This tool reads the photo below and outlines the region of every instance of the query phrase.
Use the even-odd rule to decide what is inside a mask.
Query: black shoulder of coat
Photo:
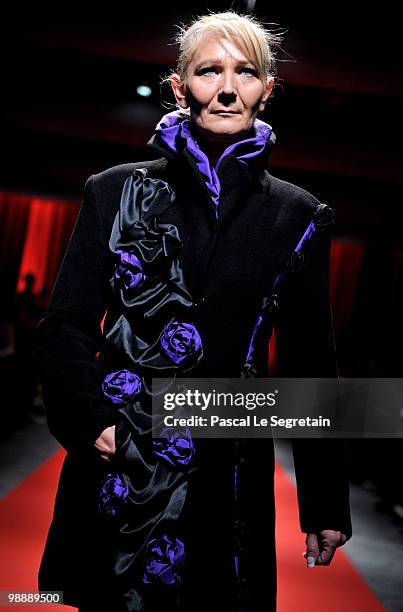
[[[312,216],[317,207],[321,202],[312,194],[303,188],[294,184],[278,178],[266,172],[266,179],[268,180],[270,191],[270,198],[281,206],[288,215],[293,216],[300,216],[307,217]]]

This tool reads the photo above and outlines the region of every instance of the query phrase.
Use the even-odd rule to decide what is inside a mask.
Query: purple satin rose
[[[180,430],[169,427],[163,430],[160,435],[160,439],[153,439],[153,452],[155,455],[164,459],[171,465],[176,468],[186,467],[191,461],[194,451],[194,444],[188,428]]]
[[[146,550],[146,563],[145,572],[143,576],[143,582],[147,584],[160,583],[167,585],[173,585],[180,582],[180,571],[184,564],[185,559],[184,548],[184,543],[177,538],[171,538],[164,534],[162,537],[153,539],[148,542]]]
[[[126,369],[125,369],[110,373],[106,376],[102,384],[102,389],[105,395],[115,404],[123,404],[128,403],[137,395],[141,392],[142,386],[140,377]]]
[[[116,281],[117,286],[121,287],[127,290],[133,289],[139,287],[146,280],[146,276],[143,270],[141,262],[135,254],[122,250],[117,250],[116,253],[120,258],[120,263],[116,265],[114,276]]]
[[[174,363],[178,365],[183,362],[189,360],[200,352],[202,348],[202,344],[200,336],[195,326],[188,323],[173,320],[165,326],[161,338],[161,345],[164,352],[169,359]]]
[[[100,513],[113,517],[117,513],[119,506],[125,502],[128,495],[128,487],[122,478],[117,473],[110,473],[106,475],[106,479],[101,488],[99,498],[99,509]]]

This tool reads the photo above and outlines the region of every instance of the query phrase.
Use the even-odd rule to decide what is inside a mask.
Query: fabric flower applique
[[[172,362],[177,365],[191,361],[198,357],[202,350],[202,344],[200,336],[196,328],[193,324],[178,321],[174,319],[164,327],[160,340],[162,351],[168,358]]]
[[[105,378],[102,384],[102,388],[104,395],[110,399],[114,404],[125,404],[130,402],[135,396],[139,395],[142,389],[142,382],[140,377],[127,369],[123,369],[108,374]]]
[[[180,571],[184,565],[185,557],[184,548],[184,544],[179,538],[171,538],[166,535],[164,535],[159,538],[155,538],[149,541],[146,549],[145,570],[142,581],[146,584],[153,584],[157,583],[167,585],[172,585],[179,584],[181,580]]]
[[[160,435],[161,438],[153,439],[153,454],[163,459],[175,468],[183,468],[188,466],[193,456],[195,448],[190,432],[188,428],[180,429],[179,430],[169,427],[163,430]]]
[[[325,228],[334,223],[334,215],[335,217],[334,211],[331,207],[325,204],[319,204],[316,209],[314,213],[314,223],[316,227],[320,230]]]
[[[133,253],[124,250],[118,249],[115,254],[119,255],[120,261],[116,266],[114,274],[114,277],[117,287],[127,290],[131,290],[136,289],[142,285],[147,278],[143,270],[142,264],[138,257]]]
[[[99,512],[107,516],[114,517],[117,513],[120,506],[125,502],[128,495],[128,486],[118,473],[108,473],[100,491],[99,498]]]
[[[196,366],[203,356],[202,344],[199,333],[191,323],[178,320],[179,316],[187,321],[191,319],[194,312],[194,303],[185,281],[180,255],[183,245],[178,229],[174,224],[161,222],[161,218],[175,200],[175,192],[166,181],[149,177],[146,169],[141,168],[135,170],[126,180],[123,186],[119,210],[115,217],[109,241],[109,248],[118,263],[109,284],[119,299],[121,311],[113,326],[109,328],[105,336],[107,342],[115,351],[126,355],[136,369],[171,373],[178,369],[186,371]],[[162,330],[162,320],[167,323]]]

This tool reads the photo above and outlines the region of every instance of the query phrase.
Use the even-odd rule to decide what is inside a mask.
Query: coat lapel
[[[246,200],[251,188],[252,175],[247,165],[238,161],[236,156],[231,154],[225,157],[218,168],[218,175],[221,186],[221,193],[219,201],[219,222],[222,227],[228,225],[235,217],[240,207],[246,203]]]

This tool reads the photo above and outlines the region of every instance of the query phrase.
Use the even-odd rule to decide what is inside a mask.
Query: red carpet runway
[[[277,555],[278,563],[278,612],[311,612],[316,609],[328,612],[379,612],[386,611],[341,549],[337,551],[331,566],[307,569],[302,553],[305,549],[305,536],[299,531],[297,502],[295,488],[280,465],[276,464]],[[60,450],[5,497],[0,502],[0,535],[1,547],[0,570],[0,591],[37,592],[36,576],[51,516],[59,473],[65,452]],[[37,611],[46,609],[51,612],[76,609],[59,605],[28,605],[18,608],[10,606],[1,607],[1,610]]]

